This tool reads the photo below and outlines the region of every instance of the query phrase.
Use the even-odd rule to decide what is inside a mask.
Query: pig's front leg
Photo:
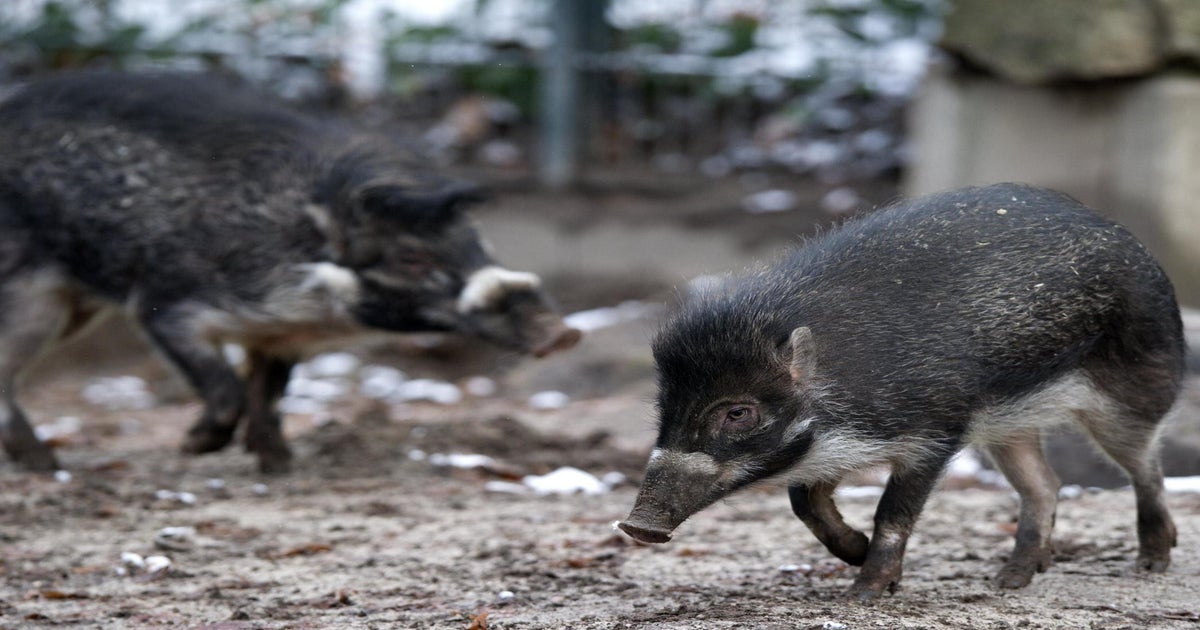
[[[200,418],[189,430],[181,449],[185,453],[198,454],[220,450],[231,442],[246,401],[246,385],[211,341],[200,335],[195,313],[172,307],[147,307],[142,308],[140,314],[141,323],[150,338],[163,353],[183,374],[204,402],[204,409]]]
[[[865,534],[847,525],[833,500],[833,493],[837,486],[837,482],[823,482],[818,484],[790,486],[788,490],[793,512],[813,533],[822,544],[837,557],[851,565],[861,566],[866,559],[869,541]]]
[[[248,394],[245,417],[246,421],[245,446],[247,451],[258,454],[260,473],[283,473],[289,471],[292,454],[283,437],[281,426],[281,418],[276,408],[277,403],[286,388],[294,361],[269,355],[252,350],[248,355],[249,368],[247,380]]]
[[[874,521],[875,525],[865,559],[859,574],[848,593],[851,598],[862,600],[873,600],[885,591],[893,594],[898,587],[902,574],[902,564],[908,538],[930,494],[936,485],[946,464],[957,449],[947,449],[920,461],[894,468],[876,510]]]

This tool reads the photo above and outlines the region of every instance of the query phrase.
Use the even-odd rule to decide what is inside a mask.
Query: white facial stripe
[[[349,300],[357,296],[359,289],[359,281],[354,272],[347,268],[328,262],[299,265],[309,274],[301,284],[301,289],[307,291],[318,288],[322,288],[341,298]]]
[[[816,420],[815,416],[794,422],[784,431],[782,438],[782,442],[786,444],[791,442],[803,435]]]
[[[498,266],[488,266],[475,271],[468,279],[458,299],[457,310],[464,314],[474,311],[486,309],[492,306],[506,293],[513,290],[530,289],[538,288],[541,282],[539,277],[533,273],[512,271]]]
[[[706,453],[700,452],[681,453],[663,449],[656,449],[652,452],[650,462],[655,466],[670,467],[685,475],[697,475],[714,476],[720,472],[720,467],[715,459]]]

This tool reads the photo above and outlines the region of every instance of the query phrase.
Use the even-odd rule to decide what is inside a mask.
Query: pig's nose
[[[635,522],[624,521],[617,524],[620,529],[635,539],[645,543],[664,543],[669,541],[672,537],[672,533],[668,530],[657,528],[652,526],[639,524]]]
[[[559,323],[551,332],[546,342],[534,348],[532,352],[534,356],[540,358],[548,355],[552,353],[569,349],[573,347],[579,342],[582,337],[582,332],[577,329],[568,327]]]

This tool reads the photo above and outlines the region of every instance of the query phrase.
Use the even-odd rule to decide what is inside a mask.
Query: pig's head
[[[821,389],[815,380],[816,350],[811,331],[807,327],[792,328],[776,323],[776,330],[754,330],[738,312],[739,305],[725,304],[723,308],[686,311],[660,332],[653,345],[659,380],[659,435],[645,472],[645,479],[630,516],[618,526],[639,541],[657,543],[669,541],[672,531],[688,517],[736,490],[758,481],[790,475],[814,445],[813,432],[822,417]]]
[[[565,325],[535,274],[508,270],[494,261],[463,208],[481,198],[477,188],[459,184],[396,184],[374,180],[359,183],[352,178],[324,197],[329,211],[316,218],[328,240],[328,254],[341,273],[353,273],[353,300],[349,310],[360,325],[372,328],[399,332],[450,331],[472,335],[506,348],[540,356],[575,345],[582,333]]]

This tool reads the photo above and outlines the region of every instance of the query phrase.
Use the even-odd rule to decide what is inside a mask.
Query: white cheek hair
[[[509,291],[538,288],[541,283],[540,278],[533,273],[512,271],[498,266],[489,266],[479,269],[470,275],[457,301],[457,310],[464,314],[474,311],[486,309],[493,305]]]
[[[325,289],[334,295],[346,300],[352,300],[357,297],[360,286],[358,278],[350,269],[328,262],[321,262],[299,265],[307,274],[301,285],[302,290],[309,291],[319,288]]]
[[[797,439],[805,433],[812,425],[816,421],[816,417],[811,417],[794,422],[786,428],[782,436],[781,441],[786,444],[791,442]]]

